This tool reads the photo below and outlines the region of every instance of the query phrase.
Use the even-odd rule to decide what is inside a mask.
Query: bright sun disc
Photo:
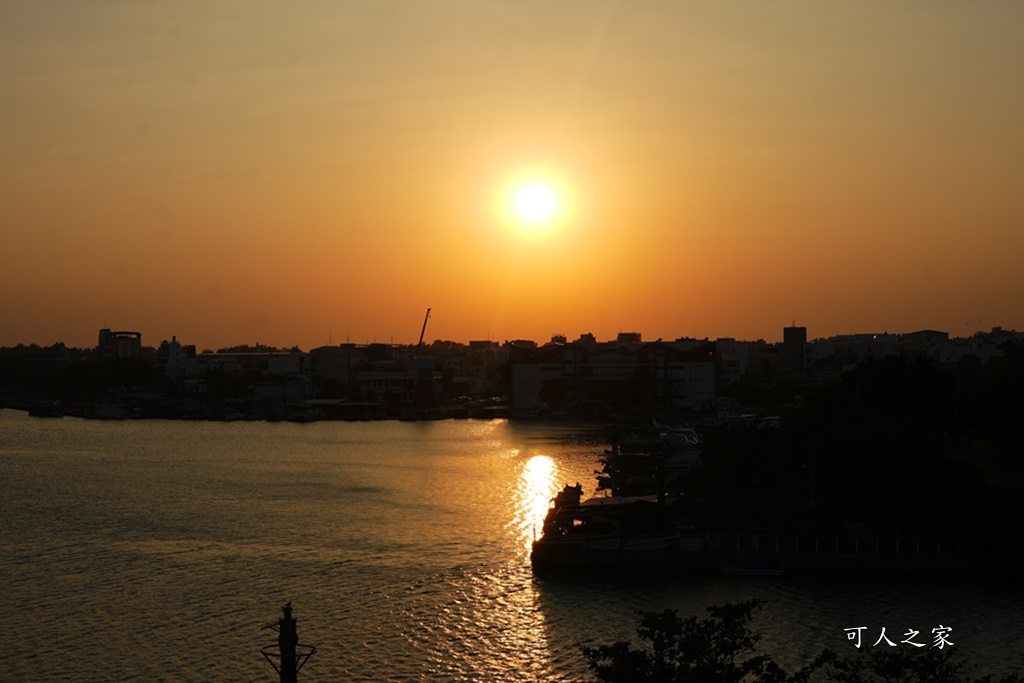
[[[545,221],[552,217],[558,207],[558,200],[556,194],[550,187],[540,184],[531,184],[522,188],[515,194],[514,205],[517,216],[530,223],[537,223]]]

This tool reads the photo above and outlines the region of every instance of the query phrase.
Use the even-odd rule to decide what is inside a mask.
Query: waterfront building
[[[655,410],[666,413],[697,409],[711,409],[715,405],[718,360],[714,341],[682,339],[672,342],[639,342],[634,334],[630,333],[613,342],[592,343],[548,344],[528,354],[518,354],[511,366],[511,389],[512,407],[517,411],[547,409],[557,413],[580,414],[588,407],[599,406],[625,414]]]
[[[783,368],[791,372],[801,373],[809,370],[809,361],[812,356],[808,351],[807,344],[807,328],[802,326],[783,327]]]
[[[313,379],[320,382],[329,381],[335,384],[340,392],[345,392],[349,388],[352,355],[349,348],[344,346],[323,346],[310,350],[309,355],[310,372]]]
[[[157,366],[167,376],[174,379],[197,376],[199,372],[199,362],[197,358],[195,345],[182,345],[177,341],[176,336],[172,336],[172,341],[163,340],[156,351],[156,360]]]
[[[134,331],[113,331],[108,328],[104,328],[99,331],[98,340],[98,357],[100,361],[106,361],[118,359],[139,359],[141,355],[141,333]]]

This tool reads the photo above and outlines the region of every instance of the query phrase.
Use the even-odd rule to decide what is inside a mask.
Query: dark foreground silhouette
[[[584,647],[583,652],[598,681],[614,683],[810,683],[830,681],[836,683],[1021,683],[1024,679],[1017,674],[996,678],[991,675],[976,678],[963,663],[956,661],[955,648],[921,648],[873,652],[857,658],[845,658],[825,649],[808,665],[792,673],[786,671],[767,654],[757,652],[756,645],[761,638],[749,628],[754,611],[763,605],[761,600],[710,606],[708,619],[681,618],[675,610],[667,609],[661,612],[641,612],[637,633],[642,645],[638,647],[623,641],[596,647]]]

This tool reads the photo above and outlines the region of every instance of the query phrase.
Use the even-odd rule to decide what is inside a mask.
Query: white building
[[[162,341],[156,352],[157,364],[167,376],[174,379],[199,376],[199,364],[196,354],[195,345],[181,345],[173,335],[171,341]]]

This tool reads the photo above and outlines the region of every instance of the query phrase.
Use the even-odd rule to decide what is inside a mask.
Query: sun
[[[537,225],[547,222],[557,213],[559,202],[556,192],[548,185],[541,183],[530,183],[519,188],[514,194],[513,205],[516,215],[528,224]]]
[[[517,240],[548,240],[565,237],[571,232],[578,218],[577,192],[564,173],[555,169],[546,167],[524,168],[509,173],[493,186],[489,207],[492,217],[498,218],[498,224]]]

